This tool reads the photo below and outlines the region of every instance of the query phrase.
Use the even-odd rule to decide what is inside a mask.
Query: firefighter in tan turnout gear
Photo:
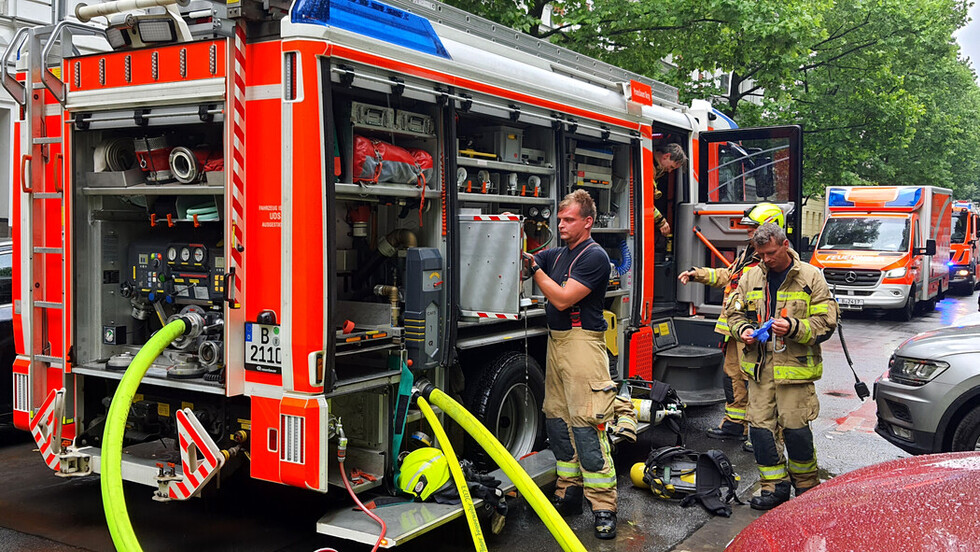
[[[728,303],[726,313],[732,336],[739,342],[742,369],[748,378],[748,397],[747,418],[762,487],[761,495],[752,499],[750,503],[753,509],[768,510],[790,499],[790,481],[797,496],[819,483],[813,436],[808,424],[818,416],[819,406],[813,382],[820,378],[823,370],[820,345],[832,336],[838,321],[838,308],[819,269],[801,261],[790,245],[782,228],[773,223],[766,223],[755,232],[752,242],[762,263],[745,272]],[[769,339],[755,331],[771,319]],[[783,441],[788,459],[783,456]]]
[[[610,539],[616,536],[617,480],[605,425],[613,421],[616,386],[610,378],[604,335],[606,323],[601,313],[610,271],[608,255],[590,236],[596,213],[594,201],[586,191],[578,190],[567,195],[558,206],[559,234],[566,246],[546,250],[525,259],[534,280],[548,300],[546,311],[549,329],[543,410],[551,449],[555,454],[558,479],[553,502],[562,515],[581,514],[583,493],[590,503],[595,517],[595,535],[601,539]]]
[[[751,239],[759,225],[772,221],[784,229],[785,219],[783,212],[777,205],[770,203],[761,203],[748,209],[740,223],[749,227],[748,233],[749,243],[728,268],[711,268],[707,267],[693,268],[681,273],[678,278],[683,285],[691,281],[714,287],[724,287],[724,294],[722,304],[727,305],[730,298],[744,272],[759,263],[759,258],[755,251]],[[730,328],[723,312],[715,324],[715,332],[725,336],[724,351],[724,388],[726,399],[725,415],[719,427],[709,429],[706,434],[712,438],[745,440],[748,432],[748,426],[745,419],[747,401],[747,380],[740,367],[737,347],[730,337]]]

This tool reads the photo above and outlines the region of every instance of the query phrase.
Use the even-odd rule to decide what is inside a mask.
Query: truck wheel
[[[896,318],[900,321],[905,322],[911,321],[915,313],[915,288],[910,288],[910,292],[904,305],[896,314]]]
[[[977,406],[964,417],[957,426],[952,439],[952,451],[980,451],[980,406]]]
[[[516,459],[542,447],[544,437],[544,417],[541,409],[544,395],[544,372],[535,359],[521,352],[507,351],[486,364],[481,378],[468,378],[467,386],[468,406],[472,414],[486,426]],[[483,468],[494,466],[492,461],[479,444],[467,439],[467,456]]]

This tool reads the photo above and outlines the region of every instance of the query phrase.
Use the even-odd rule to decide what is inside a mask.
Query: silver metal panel
[[[461,220],[460,225],[460,255],[461,289],[460,306],[461,310],[515,315],[519,313],[521,257],[522,221],[487,221]]]
[[[108,107],[115,109],[130,107],[148,106],[159,107],[160,105],[217,102],[223,101],[226,87],[224,78],[219,77],[208,79],[201,79],[178,82],[170,82],[85,91],[68,91],[66,107],[69,111],[104,110]]]
[[[447,505],[428,503],[409,502],[375,509],[375,513],[384,520],[387,526],[386,542],[383,546],[388,548],[400,545],[432,529],[454,520],[463,514],[461,505]],[[359,511],[345,507],[325,515],[317,523],[317,533],[340,537],[366,544],[374,544],[377,540],[378,524]],[[556,478],[554,454],[549,450],[545,450],[524,459],[519,462],[538,487],[551,482]],[[514,490],[515,486],[500,469],[490,474],[501,481],[500,487],[505,493]],[[482,500],[477,499],[473,502],[477,507],[482,504]]]

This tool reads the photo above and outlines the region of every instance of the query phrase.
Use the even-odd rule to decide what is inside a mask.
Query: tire
[[[980,451],[980,405],[972,409],[960,422],[957,426],[953,436],[951,448],[952,451]]]
[[[545,434],[542,408],[544,393],[544,373],[535,358],[518,351],[506,351],[486,364],[480,378],[467,378],[467,405],[471,413],[493,433],[505,448],[517,459],[542,448]],[[483,469],[493,467],[494,463],[481,447],[471,439],[467,439],[467,456]]]
[[[896,312],[895,316],[897,320],[904,322],[911,321],[915,313],[915,289],[913,286],[910,291],[904,306]]]

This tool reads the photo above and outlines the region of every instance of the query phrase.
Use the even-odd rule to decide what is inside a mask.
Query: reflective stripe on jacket
[[[767,267],[761,263],[745,272],[727,304],[726,313],[732,336],[739,342],[741,366],[746,375],[755,379],[763,363],[772,364],[775,382],[780,383],[809,382],[820,379],[823,370],[820,344],[832,336],[837,324],[839,310],[819,269],[801,261],[795,251],[789,250],[794,262],[774,299],[768,296]],[[771,337],[766,344],[743,345],[740,336],[746,328],[756,328],[769,319],[780,315],[784,308],[790,325],[789,333],[782,338]],[[783,341],[786,349],[774,353],[774,341]]]
[[[732,292],[736,287],[740,278],[748,268],[755,266],[759,263],[759,259],[755,252],[754,248],[751,244],[738,255],[731,266],[727,268],[711,268],[705,267],[693,268],[695,273],[691,280],[712,287],[725,287],[722,304],[723,308],[715,326],[714,331],[725,336],[726,340],[731,335],[725,311]]]

